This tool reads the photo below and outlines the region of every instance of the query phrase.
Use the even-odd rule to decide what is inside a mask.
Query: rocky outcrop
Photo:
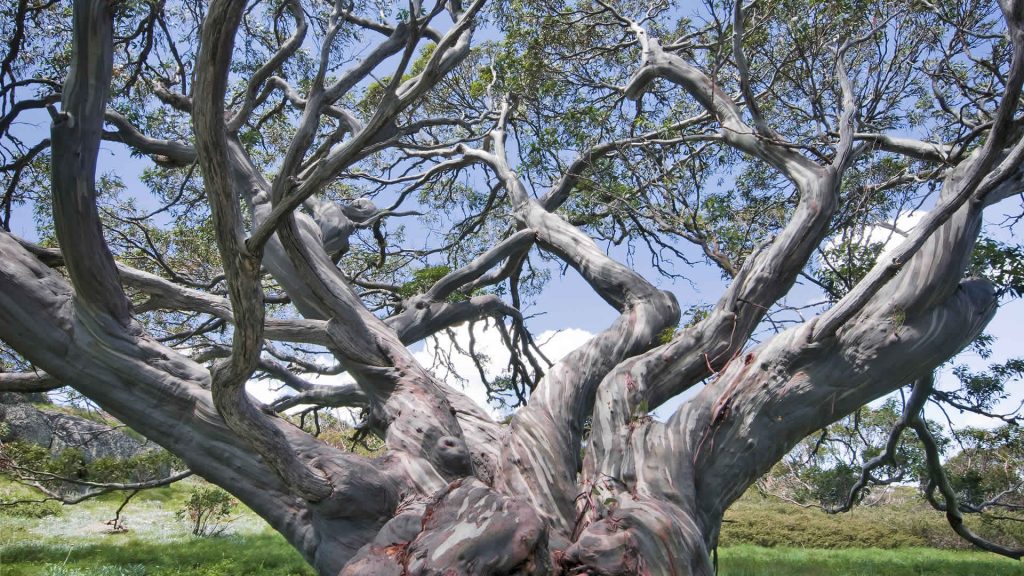
[[[141,442],[118,427],[90,420],[86,418],[54,409],[41,408],[24,401],[12,401],[11,395],[5,395],[0,405],[0,442],[18,441],[45,446],[55,455],[69,448],[80,449],[87,463],[105,457],[125,459],[157,448],[150,443]]]

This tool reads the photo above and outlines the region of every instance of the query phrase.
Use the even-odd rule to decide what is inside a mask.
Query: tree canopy
[[[963,521],[964,514],[1021,511],[1018,414],[998,405],[1024,370],[1020,360],[954,369],[959,388],[936,388],[934,371],[967,346],[986,350],[985,328],[1002,303],[1021,294],[1024,254],[1010,238],[1024,185],[1021,91],[1024,84],[1024,5],[1019,0],[670,2],[626,0],[536,1],[225,0],[19,1],[0,9],[0,27],[11,41],[0,63],[0,342],[0,390],[35,392],[69,386],[243,501],[285,536],[321,574],[710,574],[723,511],[765,473],[808,451],[795,473],[833,487],[812,496],[828,509],[848,509],[869,485],[914,478],[962,538],[1018,560],[1024,549],[978,537]],[[418,360],[408,347],[464,324],[496,329],[511,358],[495,378],[469,340],[491,398],[509,414],[503,422]],[[542,353],[531,316],[564,272],[575,274],[617,314],[610,325],[556,363]],[[361,455],[324,442],[280,415],[297,406],[359,408],[360,433],[384,439],[384,456]],[[922,415],[928,403],[1000,418],[1003,428],[960,432],[961,454],[943,464],[944,435]],[[268,406],[246,392],[259,379],[290,389]],[[711,275],[722,280],[721,294],[698,293],[693,284]],[[328,386],[312,376],[345,372],[352,382]],[[685,392],[662,421],[650,415]],[[880,408],[862,407],[895,391],[900,395]],[[985,216],[1008,215],[1001,230]]]

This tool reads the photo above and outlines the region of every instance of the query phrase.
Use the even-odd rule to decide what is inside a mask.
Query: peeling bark
[[[409,150],[407,159],[444,158],[423,174],[398,179],[420,185],[438,175],[480,164],[507,194],[513,224],[502,240],[418,294],[404,299],[390,318],[369,310],[338,263],[356,230],[379,222],[388,213],[366,199],[336,204],[318,196],[330,182],[379,150],[404,147],[402,121],[470,55],[474,26],[485,1],[437,3],[426,13],[417,1],[396,25],[368,23],[342,5],[327,20],[317,72],[304,95],[276,72],[311,32],[300,0],[285,2],[295,29],[238,92],[235,111],[225,105],[244,4],[222,0],[209,4],[191,95],[155,85],[155,95],[192,119],[196,145],[150,137],[106,106],[112,77],[113,16],[104,0],[75,1],[73,59],[51,135],[54,220],[60,252],[0,235],[0,337],[40,371],[0,375],[0,390],[44,390],[67,383],[133,428],[181,457],[191,470],[232,492],[279,531],[322,575],[565,574],[710,576],[723,511],[803,437],[936,368],[982,332],[998,303],[991,283],[963,277],[987,207],[1024,189],[1024,142],[1015,123],[1024,75],[1024,8],[1015,1],[1002,5],[1014,50],[999,105],[981,146],[919,142],[893,135],[856,132],[858,105],[845,54],[862,38],[843,43],[836,52],[837,123],[829,153],[812,162],[803,142],[787,142],[771,126],[754,87],[743,37],[744,9],[735,3],[731,46],[742,103],[711,76],[602,2],[600,12],[628,29],[642,50],[642,62],[621,92],[639,101],[655,81],[664,80],[698,106],[699,115],[657,130],[595,145],[579,156],[543,198],[532,197],[505,144],[515,125],[515,106],[507,101],[476,134],[467,120],[452,121],[462,132],[451,146]],[[707,317],[663,340],[681,318],[677,299],[610,255],[558,212],[593,165],[619,147],[643,146],[695,124],[718,131],[698,135],[769,166],[787,179],[796,200],[783,227],[730,269],[734,279]],[[523,313],[496,294],[473,294],[478,286],[511,276],[534,247],[576,271],[618,315],[610,326],[549,369],[505,427],[418,362],[406,346],[444,328],[488,316],[524,322]],[[880,262],[862,283],[824,314],[747,347],[767,311],[788,293],[832,227],[850,165],[869,150],[863,143],[947,169],[938,205],[889,262]],[[169,166],[199,165],[224,269],[226,296],[183,286],[115,261],[104,239],[96,205],[95,160],[103,138],[118,141]],[[364,405],[369,427],[385,439],[386,454],[372,459],[337,450],[307,434],[249,397],[244,386],[259,368],[298,391],[272,407],[278,409],[304,402]],[[232,324],[229,357],[208,368],[155,341],[131,315],[162,309],[198,312]],[[265,98],[277,90],[302,116],[272,179],[259,168],[239,136]],[[314,385],[263,355],[267,338],[324,346],[356,383],[337,387]],[[382,33],[384,39],[333,81],[332,45],[344,22]],[[379,105],[364,122],[344,108],[348,95],[388,60],[398,61]],[[267,319],[263,286],[268,272],[302,318]],[[649,411],[702,382],[705,386],[663,423],[652,420]],[[421,38],[437,43],[412,72]],[[341,123],[331,137],[320,138],[324,115]],[[959,519],[951,490],[940,485],[955,527]],[[147,297],[133,312],[121,285]],[[447,33],[432,28],[446,9],[452,22]],[[938,462],[934,445],[926,446],[931,466]],[[926,436],[918,418],[903,421]]]

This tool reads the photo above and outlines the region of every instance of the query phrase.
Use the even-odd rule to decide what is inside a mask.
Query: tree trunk
[[[343,249],[355,224],[340,208],[309,198],[393,129],[396,118],[468,55],[474,17],[484,1],[447,3],[453,22],[422,71],[405,79],[399,69],[384,101],[366,126],[351,125],[352,137],[303,169],[322,107],[342,98],[357,81],[314,79],[299,128],[273,182],[266,182],[235,134],[252,108],[251,94],[233,118],[223,105],[243,3],[212,2],[203,28],[192,109],[197,146],[173,151],[202,169],[229,298],[191,292],[115,263],[103,238],[96,206],[95,167],[104,120],[111,75],[113,28],[107,0],[75,1],[75,57],[52,133],[54,217],[66,278],[5,231],[0,234],[0,338],[48,375],[44,378],[3,378],[12,385],[37,389],[59,382],[71,385],[123,422],[182,458],[194,472],[228,490],[278,530],[322,575],[563,574],[709,576],[723,513],[753,482],[807,434],[929,372],[980,334],[994,312],[996,297],[989,282],[962,279],[986,206],[1021,190],[1020,142],[1010,151],[996,129],[983,148],[949,172],[939,205],[918,234],[829,312],[744,349],[768,309],[787,293],[828,232],[853,150],[853,96],[846,78],[835,158],[822,167],[777,138],[754,107],[750,127],[740,106],[711,79],[631,23],[645,58],[624,92],[638,98],[653,79],[663,78],[682,88],[722,124],[721,142],[779,170],[800,196],[786,227],[750,254],[709,316],[662,342],[681,315],[675,298],[606,254],[591,238],[552,211],[569,193],[557,187],[544,201],[533,199],[506,157],[505,133],[512,107],[506,104],[481,150],[457,146],[447,153],[490,168],[507,190],[517,231],[504,242],[409,301],[411,309],[384,321],[368,309],[328,253]],[[406,345],[442,326],[502,309],[497,297],[475,297],[458,305],[444,302],[455,289],[535,244],[578,271],[594,291],[620,314],[613,324],[551,368],[507,426],[501,426],[418,363]],[[279,337],[326,346],[359,385],[345,394],[368,406],[371,427],[386,439],[387,455],[371,459],[329,447],[256,402],[244,389],[260,362],[265,339]],[[149,288],[156,304],[173,301],[233,322],[230,358],[209,368],[159,343],[135,323],[120,281]],[[305,320],[266,320],[262,286],[263,266],[277,279]],[[405,49],[403,67],[413,53],[415,34],[402,22],[361,66],[369,69]],[[673,396],[703,382],[705,386],[663,424],[648,414]],[[1022,69],[1018,37],[1008,102],[1017,107]],[[305,24],[283,49],[298,49]],[[248,203],[253,221],[242,218],[243,201]],[[305,202],[314,215],[295,210]]]

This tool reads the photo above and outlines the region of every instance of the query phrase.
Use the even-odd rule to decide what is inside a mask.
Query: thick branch
[[[646,413],[718,371],[724,370],[738,355],[771,306],[791,289],[799,274],[828,231],[828,225],[837,206],[840,175],[834,168],[820,171],[816,180],[799,183],[800,199],[787,225],[770,243],[755,250],[746,260],[732,283],[705,319],[680,331],[669,342],[618,366],[606,376],[600,387],[592,422],[593,429],[584,474],[591,483],[602,477],[620,478],[627,474],[621,467],[632,465],[621,457],[628,450],[631,432]]]
[[[120,114],[108,109],[105,113],[105,120],[119,130],[115,132],[104,132],[103,139],[122,143],[141,153],[149,155],[159,164],[173,166],[186,166],[196,162],[196,151],[193,146],[175,141],[155,138],[145,135]]]
[[[793,149],[783,144],[760,136],[743,120],[739,107],[732,98],[721,89],[715,81],[678,56],[665,52],[656,38],[651,38],[643,28],[633,23],[631,28],[643,47],[643,62],[624,89],[627,98],[639,99],[653,80],[657,78],[664,78],[680,86],[721,123],[723,141],[735,148],[767,162],[793,180],[799,182],[811,179],[820,171],[819,167]]]
[[[859,478],[849,490],[846,500],[839,508],[826,510],[830,513],[841,513],[850,511],[860,498],[862,493],[872,480],[872,472],[880,467],[888,465],[893,466],[898,465],[896,458],[899,442],[903,432],[914,420],[919,419],[923,408],[934,388],[934,374],[929,374],[915,381],[911,395],[904,407],[903,413],[900,418],[890,431],[883,452],[863,464]]]
[[[268,61],[261,65],[249,79],[247,85],[243,101],[239,109],[227,123],[227,130],[233,133],[238,131],[248,120],[256,104],[257,96],[261,87],[276,70],[290,57],[298,50],[304,40],[308,27],[303,9],[298,0],[290,0],[287,4],[289,10],[296,22],[295,32],[284,42]]]
[[[965,525],[962,512],[958,503],[957,495],[942,466],[939,448],[926,423],[918,413],[909,425],[915,430],[925,449],[926,462],[932,485],[938,488],[945,502],[944,506],[948,522],[956,533],[969,542],[982,549],[1017,560],[1024,558],[1024,548],[1015,548],[1007,547],[983,538],[976,534]],[[930,501],[938,507],[934,499],[929,497]]]
[[[450,395],[415,359],[391,328],[367,310],[323,248],[304,214],[294,214],[283,223],[277,235],[292,265],[307,288],[316,309],[323,310],[330,319],[328,333],[332,340],[330,348],[365,392],[377,416],[380,428],[386,429],[387,446],[397,455],[403,455],[406,471],[415,483],[423,488],[440,486],[442,479],[466,474],[471,470],[470,457],[459,425],[448,400]]]
[[[276,425],[246,396],[245,385],[258,364],[262,347],[264,316],[263,294],[260,282],[261,254],[249,252],[244,240],[239,200],[234,189],[226,126],[224,122],[224,99],[236,32],[245,5],[235,2],[213,2],[203,26],[201,48],[198,59],[193,108],[194,130],[199,159],[211,208],[235,322],[231,359],[218,363],[213,373],[212,392],[217,409],[234,431],[247,440],[296,493],[311,501],[320,501],[332,493],[331,483],[324,475],[296,457],[294,449]]]
[[[476,258],[470,263],[438,280],[423,296],[432,301],[442,301],[460,288],[465,286],[483,275],[501,261],[506,259],[516,252],[533,244],[536,236],[533,230],[520,230]]]
[[[372,538],[383,519],[390,516],[398,501],[396,481],[362,458],[330,448],[281,419],[273,423],[303,460],[329,470],[336,486],[330,500],[313,507],[293,495],[288,487],[253,451],[250,445],[231,431],[215,409],[209,392],[210,375],[204,368],[145,336],[132,336],[116,325],[95,323],[90,316],[76,314],[71,302],[72,290],[65,280],[18,244],[9,234],[0,233],[0,334],[2,340],[53,377],[69,383],[123,423],[152,439],[184,460],[191,470],[229,490],[278,530],[312,563],[336,574],[349,555]],[[372,485],[374,498],[365,498]],[[309,522],[296,522],[299,517],[311,518]]]
[[[508,165],[505,149],[505,125],[510,108],[506,104],[500,124],[490,135],[495,151],[465,150],[467,156],[486,164],[495,171],[506,187],[517,219],[524,226],[536,231],[538,245],[556,254],[579,273],[604,300],[622,313],[613,325],[554,366],[538,385],[527,406],[513,417],[511,443],[506,447],[501,481],[507,490],[531,495],[549,522],[568,537],[574,512],[575,480],[584,421],[591,411],[597,386],[603,376],[617,363],[652,346],[662,330],[678,321],[678,305],[670,294],[658,290],[637,273],[610,258],[584,233],[545,209],[528,195],[521,181]]]
[[[998,186],[1014,190],[1022,189],[1020,161],[1024,156],[1024,139],[1021,139],[1005,156],[986,149],[976,153],[958,167],[947,180],[940,203],[928,213],[912,232],[890,255],[888,261],[880,262],[835,306],[823,315],[816,328],[814,339],[828,338],[855,315],[893,278],[897,275],[912,258],[959,209],[974,198],[976,205],[985,202],[984,194]],[[981,166],[994,164],[996,155],[1005,158],[999,166],[1012,171],[1013,180],[1008,187],[1004,181],[986,185],[1001,174],[980,176],[978,171]],[[1020,81],[1024,83],[1024,60],[1020,60]]]
[[[283,398],[275,402],[271,407],[275,412],[280,412],[301,404],[312,404],[322,406],[364,406],[368,400],[357,384],[345,383],[337,385],[324,385],[312,383],[296,375],[280,364],[263,358],[260,362],[260,368],[273,375],[286,385],[298,392],[298,394]]]
[[[45,392],[60,388],[64,385],[57,379],[43,372],[29,372],[27,373],[0,373],[0,391],[7,392],[17,392],[24,393]]]
[[[873,147],[879,150],[890,152],[917,159],[942,164],[947,164],[954,158],[958,151],[954,146],[944,144],[874,133],[854,133],[852,138],[856,141],[868,142]]]
[[[73,55],[71,67],[62,94],[62,111],[51,126],[53,203],[55,231],[58,241],[65,252],[68,273],[75,287],[79,304],[98,316],[109,316],[124,327],[130,323],[129,303],[120,285],[112,256],[103,238],[96,204],[95,171],[113,65],[113,18],[109,3],[101,0],[76,0],[73,9]]]
[[[742,361],[733,362],[720,376],[674,416],[667,427],[685,433],[688,455],[681,458],[696,467],[697,493],[721,493],[719,503],[707,506],[709,517],[715,517],[750,484],[806,435],[829,424],[868,402],[928,373],[975,338],[991,318],[997,301],[991,285],[982,281],[964,281],[946,300],[915,313],[895,318],[886,305],[873,307],[871,316],[863,316],[831,342],[822,344],[813,341],[814,320],[784,333],[745,354]],[[927,282],[919,282],[905,289],[916,292],[917,299],[928,299]]]

